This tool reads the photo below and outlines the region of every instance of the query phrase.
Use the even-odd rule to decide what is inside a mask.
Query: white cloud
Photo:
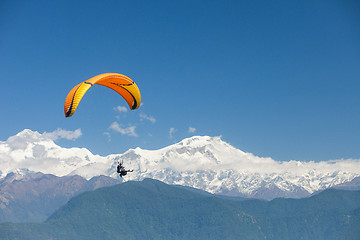
[[[122,112],[127,112],[128,111],[127,107],[123,106],[116,106],[118,107],[114,107],[113,110],[121,113]]]
[[[61,139],[74,140],[82,136],[82,132],[81,129],[77,129],[74,131],[66,130],[59,128],[58,129],[52,132],[44,132],[42,135],[42,136],[50,139],[55,141],[56,140]]]
[[[196,128],[190,127],[189,126],[188,133],[195,133],[196,132]]]
[[[125,135],[137,137],[139,135],[135,132],[136,126],[134,126],[124,127],[120,125],[116,122],[114,122],[110,125],[109,129],[113,130],[113,131],[121,133],[123,135]]]
[[[172,138],[173,138],[173,133],[177,131],[176,130],[175,128],[170,128],[169,131],[169,137]]]
[[[150,121],[151,123],[155,123],[156,121],[156,119],[154,117],[147,115],[143,113],[140,113],[140,120],[145,120],[143,119]]]
[[[106,135],[108,139],[109,142],[111,142],[111,134],[108,132],[104,132],[104,135]]]

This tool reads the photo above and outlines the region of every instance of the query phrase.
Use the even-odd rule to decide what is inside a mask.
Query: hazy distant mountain
[[[155,180],[147,179],[141,182],[128,182],[82,194],[72,199],[51,216],[46,222],[35,224],[0,224],[0,239],[7,239],[132,239],[239,239],[265,239],[308,240],[359,239],[360,233],[360,191],[349,191],[330,189],[310,198],[300,199],[276,199],[270,202],[258,200],[235,201],[223,199],[212,195],[176,186],[167,185]]]
[[[145,178],[157,179],[169,184],[175,184],[197,188],[213,193],[255,198],[270,199],[278,197],[291,197],[296,198],[308,196],[313,193],[323,190],[336,185],[348,182],[355,178],[360,176],[360,160],[340,160],[317,162],[311,162],[289,161],[281,162],[268,158],[258,157],[235,148],[218,137],[198,136],[188,138],[176,144],[157,150],[131,149],[122,154],[114,154],[106,156],[93,155],[89,150],[82,148],[63,148],[57,145],[45,135],[29,130],[25,130],[5,141],[0,143],[0,166],[1,176],[5,177],[7,173],[14,172],[25,174],[30,171],[40,172],[62,176],[79,175],[88,179],[100,175],[118,178],[115,169],[117,160],[124,160],[126,167],[135,170],[124,179],[127,180],[141,180]]]
[[[342,183],[334,186],[334,188],[338,189],[349,190],[360,190],[360,177],[357,177],[352,180],[348,182]]]
[[[23,175],[13,173],[9,173],[4,179],[0,180],[0,222],[41,222],[45,220],[56,210],[67,202],[71,198],[83,192],[96,189],[100,187],[115,185],[121,181],[109,177],[101,176],[95,177],[89,180],[89,181],[82,177],[76,175],[70,176],[58,177],[50,174],[34,173]]]

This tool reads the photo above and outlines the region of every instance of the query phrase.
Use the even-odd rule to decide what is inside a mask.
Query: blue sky
[[[69,131],[82,130],[77,139],[69,140],[59,138],[56,143],[65,147],[85,147],[96,154],[104,155],[123,152],[130,148],[159,149],[193,135],[222,136],[223,140],[244,151],[280,160],[318,161],[345,158],[360,158],[360,3],[354,0],[285,1],[68,1],[34,1],[4,0],[0,4],[0,103],[1,111],[0,140],[4,140],[26,128],[36,131],[50,133],[58,129]],[[121,111],[127,104],[119,95],[102,86],[95,86],[88,91],[72,118],[64,118],[63,106],[67,93],[77,84],[91,77],[106,72],[117,72],[128,76],[134,80],[140,88],[143,105],[136,111]]]

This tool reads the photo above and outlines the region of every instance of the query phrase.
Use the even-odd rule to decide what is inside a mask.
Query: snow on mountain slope
[[[72,148],[61,148],[43,134],[29,130],[25,130],[3,142],[0,142],[0,169],[2,178],[9,172],[39,171],[45,173],[49,173],[59,176],[78,174],[88,179],[94,176],[103,175],[119,178],[115,171],[117,160],[123,160],[127,168],[134,169],[134,172],[127,175],[124,180],[141,180],[147,177],[157,179],[169,184],[176,184],[198,188],[214,193],[269,199],[276,197],[304,197],[316,191],[322,190],[335,185],[350,181],[354,178],[360,176],[360,160],[341,160],[318,162],[307,162],[293,161],[281,162],[268,158],[258,157],[235,148],[218,137],[198,136],[185,139],[178,143],[158,150],[131,149],[122,154],[114,154],[104,157],[92,154],[88,149]]]
[[[36,172],[50,173],[59,176],[63,176],[69,174],[80,167],[90,164],[103,164],[108,160],[104,157],[94,155],[88,150],[84,148],[63,148],[57,145],[50,139],[37,132],[26,129],[16,135],[8,138],[8,140],[4,142],[0,142],[0,166],[1,176],[4,177],[7,173],[15,171],[19,172],[26,169]]]
[[[186,139],[178,143],[162,149],[151,151],[138,148],[129,150],[122,155],[108,156],[113,158],[120,157],[136,172],[128,176],[128,180],[138,180],[148,176],[168,183],[196,187],[210,192],[251,197],[259,197],[269,199],[273,198],[274,192],[278,192],[276,197],[302,197],[314,192],[348,181],[360,175],[360,160],[343,160],[320,162],[301,162],[297,161],[279,162],[269,158],[261,158],[237,149],[223,141],[218,137],[198,136]]]

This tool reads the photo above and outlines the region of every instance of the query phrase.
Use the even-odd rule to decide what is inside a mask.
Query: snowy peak
[[[297,161],[279,162],[269,158],[263,158],[242,151],[221,140],[220,137],[197,136],[185,139],[180,142],[158,150],[143,150],[139,148],[130,150],[121,155],[112,155],[123,160],[135,172],[128,176],[128,180],[140,180],[147,177],[157,179],[170,184],[178,184],[202,189],[210,192],[270,199],[277,197],[303,197],[318,190],[322,190],[340,183],[349,181],[360,174],[360,160],[346,160],[315,162],[301,162]]]
[[[185,139],[180,142],[158,150],[145,150],[138,148],[129,150],[122,155],[121,158],[127,161],[141,161],[143,166],[146,165],[158,168],[176,168],[189,171],[210,169],[222,166],[223,160],[230,160],[225,158],[227,153],[244,155],[244,153],[234,148],[220,139],[220,137],[197,136]]]
[[[39,132],[30,130],[31,129],[24,129],[24,130],[20,132],[14,136],[10,137],[10,138],[19,137],[17,138],[30,139],[34,139],[32,140],[40,139],[42,136]]]
[[[5,143],[12,149],[14,150],[19,149],[26,149],[29,144],[35,145],[33,144],[47,144],[54,145],[53,141],[44,137],[39,133],[35,131],[32,131],[28,129],[26,129],[13,136],[9,137]],[[0,142],[0,143],[4,143],[2,142]]]
[[[73,148],[67,149],[56,145],[52,139],[45,133],[41,134],[38,132],[26,129],[21,132],[9,138],[4,142],[0,142],[0,163],[1,167],[0,172],[0,177],[4,177],[7,173],[12,172],[23,173],[30,171],[54,174],[58,176],[63,176],[69,174],[79,168],[88,164],[96,162],[103,162],[104,158],[94,155],[88,149]]]
[[[30,130],[31,129],[25,129],[23,130],[15,135],[15,136],[10,137],[10,138],[14,137],[25,138],[30,138],[34,139],[41,138],[41,134],[39,132]]]
[[[166,148],[164,149],[175,149],[173,148],[180,149],[198,149],[215,151],[228,152],[236,150],[238,152],[243,153],[243,152],[235,148],[221,139],[221,137],[217,136],[218,137],[200,136],[195,136],[188,138],[184,139],[178,143],[177,143]]]
[[[184,139],[178,143],[174,144],[176,146],[181,146],[192,147],[194,148],[198,146],[202,147],[203,146],[210,145],[214,145],[217,143],[225,144],[226,143],[222,141],[220,137],[199,136],[198,136],[194,136],[189,138]]]
[[[138,148],[129,150],[121,156],[128,161],[136,160],[137,161],[141,160],[145,163],[150,165],[154,163],[154,167],[182,169],[184,171],[211,170],[219,169],[224,170],[253,171],[257,172],[262,171],[266,171],[266,168],[261,168],[261,166],[272,165],[275,161],[270,158],[260,158],[250,153],[246,153],[232,146],[224,141],[220,137],[198,136],[184,139],[180,142],[158,150],[145,150]]]

